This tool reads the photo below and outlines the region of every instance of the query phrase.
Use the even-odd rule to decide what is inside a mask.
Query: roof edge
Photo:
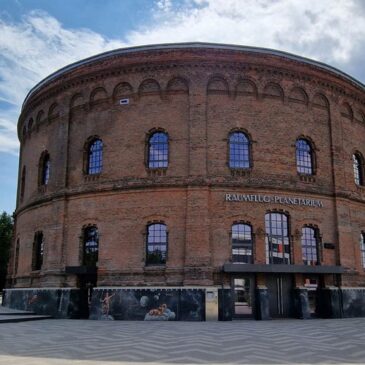
[[[217,49],[248,52],[262,54],[272,55],[281,57],[315,66],[340,76],[353,83],[365,91],[365,84],[364,84],[348,74],[334,67],[321,62],[287,52],[268,48],[230,44],[199,42],[186,42],[184,43],[167,43],[137,46],[121,48],[105,52],[74,62],[52,73],[38,83],[29,91],[24,100],[22,106],[22,110],[27,102],[32,96],[35,93],[45,85],[53,80],[69,71],[73,70],[82,65],[87,65],[99,60],[114,56],[138,52],[153,50],[182,49],[194,48]]]

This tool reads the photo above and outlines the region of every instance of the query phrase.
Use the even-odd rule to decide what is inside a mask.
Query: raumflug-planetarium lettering
[[[249,194],[248,194],[225,193],[225,201],[232,202],[246,202],[269,203],[273,203],[285,205],[290,205],[309,206],[319,208],[323,208],[323,203],[321,200],[300,198],[301,197],[286,197],[274,195]]]

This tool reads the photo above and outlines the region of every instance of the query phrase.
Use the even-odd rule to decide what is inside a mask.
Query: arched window
[[[245,133],[241,132],[232,132],[229,137],[229,168],[250,168],[250,143],[249,139]]]
[[[19,254],[20,244],[20,242],[19,237],[16,242],[15,258],[14,263],[14,276],[16,276],[18,271]]]
[[[166,264],[167,252],[168,237],[167,228],[165,224],[161,223],[157,223],[153,224],[147,226],[146,254],[146,265],[161,265]]]
[[[362,262],[362,266],[365,270],[365,233],[363,232],[362,231],[360,238],[360,249]]]
[[[28,123],[28,131],[31,131],[33,127],[33,118],[30,118],[29,122]]]
[[[44,248],[44,239],[43,232],[41,231],[37,231],[34,236],[33,249],[32,266],[32,270],[41,270],[43,264]]]
[[[148,168],[168,168],[168,152],[169,144],[168,137],[167,133],[163,132],[155,132],[149,137],[148,144]]]
[[[314,173],[313,162],[313,152],[312,148],[310,144],[307,140],[303,139],[298,139],[296,142],[296,158],[297,172],[301,174],[311,175]]]
[[[85,227],[83,234],[83,266],[93,267],[97,266],[98,259],[99,239],[98,230],[96,226]]]
[[[232,246],[232,261],[238,263],[253,263],[253,247],[252,232],[252,228],[250,225],[241,223],[236,223],[232,225],[232,236],[231,240]]]
[[[23,127],[22,134],[23,138],[25,138],[27,134],[27,127],[25,123]]]
[[[290,246],[289,235],[288,218],[285,214],[281,213],[272,212],[265,215],[266,243],[266,264],[290,264]]]
[[[48,153],[49,152],[45,152],[41,155],[40,162],[40,169],[39,173],[40,173],[39,181],[40,185],[47,185],[49,181],[50,171],[50,157]]]
[[[319,265],[320,262],[318,249],[319,243],[319,237],[318,230],[314,228],[310,227],[303,227],[302,230],[301,244],[302,248],[302,257],[304,265]]]
[[[27,167],[23,166],[21,178],[20,189],[20,201],[23,201],[25,192],[26,175],[26,168]]]
[[[362,185],[364,184],[363,177],[363,171],[362,158],[359,153],[355,153],[352,157],[353,157],[353,164],[354,180],[356,185]]]
[[[103,143],[101,139],[94,139],[89,143],[88,150],[88,155],[86,173],[90,175],[94,174],[98,174],[101,173],[103,164]]]

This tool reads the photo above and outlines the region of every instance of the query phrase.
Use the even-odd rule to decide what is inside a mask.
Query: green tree
[[[13,221],[12,216],[4,212],[0,216],[0,292],[5,285],[6,276],[10,250],[11,243],[12,239],[13,229]]]

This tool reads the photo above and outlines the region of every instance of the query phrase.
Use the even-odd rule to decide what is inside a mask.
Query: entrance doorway
[[[312,317],[315,317],[317,313],[317,290],[319,286],[319,280],[318,276],[314,275],[309,275],[304,278],[304,287],[307,288],[308,294],[308,299],[310,312]]]
[[[269,296],[269,302],[270,316],[273,318],[288,318],[293,316],[293,303],[292,296],[293,280],[292,276],[288,275],[271,275],[266,278]]]
[[[83,236],[82,267],[84,271],[78,275],[78,282],[80,290],[80,300],[81,314],[82,318],[88,318],[92,295],[92,289],[96,286],[97,282],[97,274],[99,243],[99,238],[98,229],[96,225],[92,225],[84,227],[83,232]]]
[[[253,315],[253,297],[254,299],[253,291],[254,287],[253,282],[253,278],[249,276],[245,276],[243,277],[239,277],[233,278],[233,301],[234,299],[233,306],[233,316],[236,318],[251,318]]]
[[[78,275],[78,286],[80,290],[80,317],[85,319],[89,318],[89,311],[91,302],[92,292],[93,288],[96,286],[97,280],[97,275],[98,274],[95,273],[91,274],[84,274]]]

